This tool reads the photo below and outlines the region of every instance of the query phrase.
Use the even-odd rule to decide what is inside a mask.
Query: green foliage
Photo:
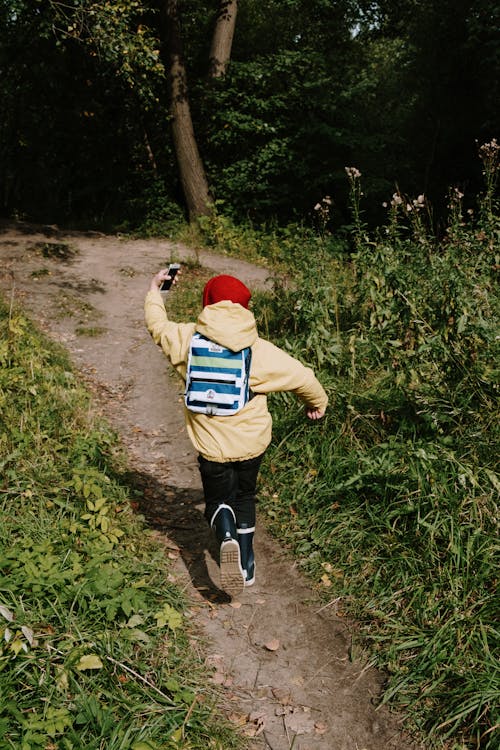
[[[331,252],[327,235],[321,252],[304,257],[298,247],[293,288],[281,289],[262,303],[258,316],[262,330],[316,369],[330,396],[330,410],[323,422],[306,426],[289,396],[274,396],[275,439],[266,463],[265,507],[270,526],[291,545],[304,567],[317,582],[327,601],[335,600],[361,623],[363,641],[371,647],[372,662],[384,667],[389,675],[384,700],[408,711],[430,747],[442,747],[451,741],[462,747],[496,748],[498,692],[498,600],[494,591],[498,561],[498,424],[499,302],[494,280],[498,267],[500,221],[491,188],[487,187],[475,219],[465,219],[459,191],[449,193],[449,224],[440,242],[428,229],[426,198],[411,200],[398,193],[393,197],[388,224],[372,238],[354,216],[353,252],[347,261]],[[486,185],[498,174],[498,147],[490,142],[487,149],[492,171]],[[355,204],[359,199],[358,175],[349,176]]]
[[[79,0],[71,7],[67,3],[53,0],[53,26],[62,38],[79,39],[90,48],[92,54],[97,50],[103,60],[115,70],[117,76],[123,80],[127,88],[134,91],[146,109],[154,107],[158,101],[155,87],[165,79],[165,71],[160,55],[158,40],[151,23],[158,11],[148,3],[137,0],[123,0],[119,2],[89,3],[84,0]]]
[[[499,60],[495,34],[499,12],[498,2],[414,0],[398,4],[321,0],[273,0],[264,4],[251,0],[240,3],[229,69],[223,79],[207,80],[208,51],[217,9],[216,3],[185,0],[178,2],[195,136],[210,179],[212,196],[222,201],[234,220],[312,222],[312,207],[327,194],[334,200],[333,224],[337,228],[348,222],[348,194],[343,177],[344,166],[354,164],[370,177],[363,184],[370,201],[365,219],[372,226],[381,222],[380,205],[400,182],[405,192],[429,194],[439,218],[443,213],[449,184],[466,185],[471,195],[479,189],[480,174],[472,154],[474,140],[487,141],[496,136]],[[0,89],[3,116],[0,125],[0,180],[3,186],[0,209],[5,215],[47,222],[67,222],[170,234],[182,213],[179,183],[169,128],[168,34],[161,4],[140,0],[113,2],[0,0]]]
[[[234,61],[224,79],[204,93],[200,135],[208,144],[207,168],[216,197],[224,202],[234,215],[260,220],[277,215],[292,219],[294,209],[300,217],[307,216],[325,189],[335,190],[339,184],[338,160],[343,160],[348,152],[347,135],[342,123],[336,122],[336,104],[331,94],[339,84],[340,69],[326,71],[324,56],[321,51],[285,48],[250,61]],[[309,101],[314,103],[306,119],[297,123],[297,114]]]
[[[18,2],[13,9],[10,0],[0,0],[0,28],[0,67],[2,74],[0,85],[5,115],[0,124],[0,179],[4,187],[0,210],[9,216],[26,217],[46,223],[68,221],[103,226],[144,219],[144,204],[157,163],[164,171],[164,183],[172,184],[167,172],[172,163],[172,153],[164,123],[167,105],[161,95],[165,87],[156,38],[152,40],[140,3],[36,2],[36,13],[32,3]],[[136,199],[144,190],[143,202]]]
[[[276,280],[290,269],[290,263],[307,265],[307,259],[311,253],[316,257],[324,248],[329,254],[342,255],[346,248],[345,242],[337,238],[321,236],[315,231],[301,224],[292,223],[282,226],[274,222],[258,226],[249,221],[236,223],[227,213],[228,208],[223,201],[215,201],[215,209],[210,215],[199,218],[196,227],[191,226],[187,235],[180,233],[181,239],[193,246],[199,245],[215,249],[220,253],[242,258],[272,268],[273,278]],[[302,247],[302,254],[297,259],[297,244]]]
[[[130,220],[122,223],[121,229],[126,231],[130,229],[134,230],[136,234],[145,237],[172,236],[181,230],[185,222],[185,218],[182,210],[178,203],[175,203],[161,180],[157,178],[152,180],[150,185],[143,184],[141,190],[128,201],[127,210]]]
[[[169,582],[164,553],[131,510],[130,489],[120,482],[119,468],[122,458],[116,437],[106,425],[91,419],[89,398],[60,348],[48,344],[22,312],[0,305],[0,401],[3,431],[0,437],[0,747],[24,750],[46,750],[50,745],[70,750],[108,748],[112,750],[170,750],[175,747],[206,748],[220,742],[227,748],[238,747],[238,740],[211,715],[212,695],[206,684],[207,676],[195,655],[190,652],[184,614],[185,604],[182,593]]]

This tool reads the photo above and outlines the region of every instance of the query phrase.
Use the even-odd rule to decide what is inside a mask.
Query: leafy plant
[[[0,747],[36,750],[56,746],[67,750],[108,748],[112,750],[188,747],[201,750],[220,740],[225,748],[235,748],[242,743],[211,711],[217,696],[208,688],[205,670],[189,647],[183,594],[168,581],[167,560],[139,518],[132,513],[129,487],[119,479],[126,463],[116,437],[107,425],[92,419],[89,397],[61,349],[47,342],[23,313],[0,304],[0,400],[4,427],[0,439],[0,516]]]
[[[407,710],[430,747],[495,748],[499,702],[497,653],[499,608],[495,588],[498,559],[498,329],[499,307],[495,287],[500,221],[488,187],[477,212],[465,219],[460,192],[451,190],[449,223],[440,240],[432,232],[425,195],[411,200],[396,192],[389,206],[389,224],[368,237],[358,212],[354,217],[354,250],[347,260],[321,252],[308,257],[307,271],[299,262],[293,266],[298,276],[292,289],[280,289],[259,308],[259,322],[266,332],[317,371],[330,396],[330,408],[324,422],[306,426],[288,396],[278,395],[271,400],[276,435],[265,465],[264,509],[271,528],[288,542],[327,600],[336,600],[361,623],[363,643],[371,647],[372,662],[386,668],[388,680],[383,700]],[[359,174],[348,173],[356,209],[360,195]],[[498,154],[489,143],[488,154]]]

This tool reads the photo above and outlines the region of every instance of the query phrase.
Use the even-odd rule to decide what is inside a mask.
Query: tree
[[[220,0],[219,10],[217,16],[210,50],[209,61],[209,73],[210,77],[215,78],[225,75],[230,58],[233,39],[235,28],[238,3],[237,0]]]
[[[178,0],[166,0],[165,8],[167,20],[167,52],[169,60],[170,106],[173,141],[179,169],[179,174],[190,220],[210,213],[212,201],[210,197],[207,179],[194,133],[188,94],[187,78],[183,54],[178,11]]]
[[[61,220],[89,218],[132,221],[148,216],[154,221],[178,217],[182,206],[191,219],[210,210],[212,196],[235,218],[303,220],[326,194],[334,198],[333,213],[337,225],[348,222],[345,165],[356,166],[363,172],[366,218],[375,223],[381,215],[367,215],[371,206],[380,209],[394,191],[396,181],[407,194],[426,192],[434,204],[444,197],[450,184],[469,186],[465,193],[476,192],[480,178],[475,141],[485,142],[498,135],[499,51],[497,40],[500,0],[312,0],[151,0],[0,0],[0,178],[3,212]]]

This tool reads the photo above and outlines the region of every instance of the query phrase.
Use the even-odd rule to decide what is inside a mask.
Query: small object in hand
[[[168,291],[171,287],[175,277],[180,269],[180,263],[171,263],[168,268],[168,274],[170,278],[164,280],[160,287],[160,291]]]

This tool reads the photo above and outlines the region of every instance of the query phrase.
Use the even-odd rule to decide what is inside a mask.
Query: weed
[[[75,333],[80,336],[93,337],[98,337],[106,333],[107,329],[102,327],[96,326],[76,326]]]
[[[331,407],[324,422],[305,426],[300,409],[282,393],[271,398],[275,438],[264,465],[264,505],[269,524],[293,549],[328,601],[335,597],[361,623],[364,646],[369,645],[376,663],[389,672],[384,700],[408,711],[431,748],[453,741],[463,747],[497,747],[499,689],[497,655],[499,610],[495,590],[498,561],[498,304],[494,279],[498,264],[499,220],[492,194],[493,178],[488,169],[498,172],[496,143],[485,149],[487,188],[475,220],[464,218],[461,193],[451,190],[449,224],[441,242],[431,233],[430,210],[423,195],[412,201],[396,192],[390,205],[388,226],[379,230],[375,238],[367,237],[359,215],[360,174],[348,170],[354,209],[354,251],[348,260],[330,252],[327,237],[303,267],[301,249],[296,247],[295,283],[261,299],[257,312],[261,330],[317,370],[330,395]]]
[[[28,250],[34,250],[41,253],[44,258],[57,260],[65,262],[71,261],[78,252],[73,247],[66,243],[46,242],[36,242],[34,245],[29,247]]]
[[[32,278],[36,280],[42,277],[43,277],[47,276],[51,274],[50,270],[46,268],[40,268],[40,269],[32,271],[30,275]]]

